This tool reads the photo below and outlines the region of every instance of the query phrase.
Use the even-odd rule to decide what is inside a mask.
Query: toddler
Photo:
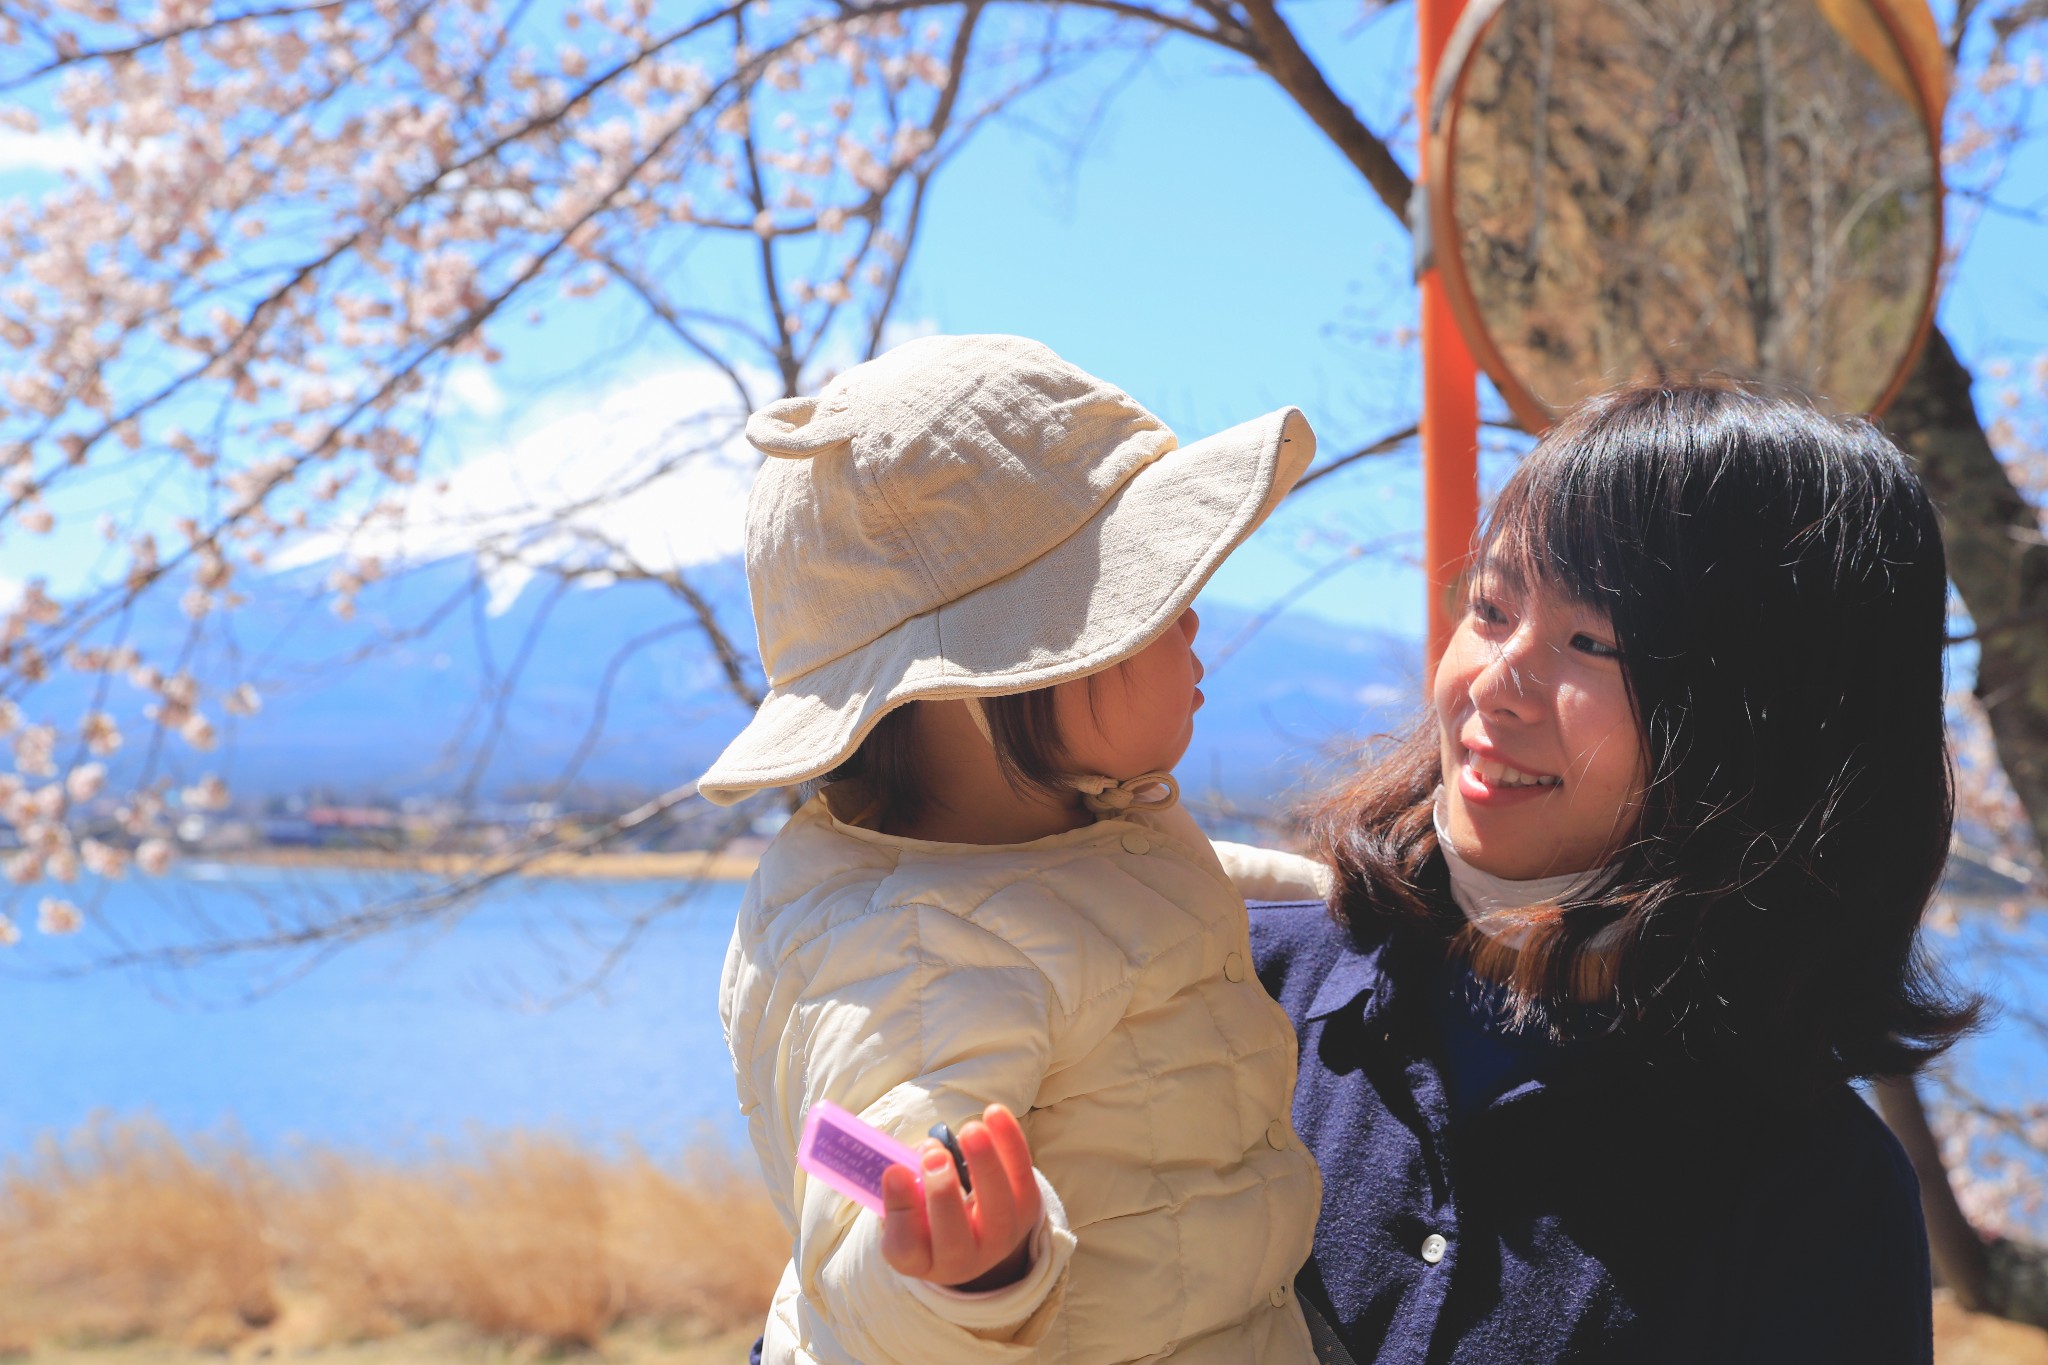
[[[1225,556],[1263,520],[1310,463],[1315,438],[1292,408],[1186,446],[1133,399],[1024,338],[926,337],[846,372],[815,397],[778,401],[752,416],[746,435],[766,455],[747,513],[747,567],[769,692],[752,722],[699,781],[704,796],[726,804],[764,787],[821,784],[768,847],[746,894],[724,971],[720,1004],[753,1144],[794,1245],[762,1341],[768,1364],[1011,1361],[1305,1363],[1315,1358],[1291,1282],[1310,1250],[1321,1182],[1289,1119],[1297,1052],[1287,1019],[1252,972],[1244,896],[1266,874],[1300,883],[1300,859],[1209,843],[1179,806],[1173,776],[1202,699],[1191,601]],[[921,1173],[890,1169],[880,1218],[802,1171],[795,1159],[806,1113],[823,1099],[920,1148]],[[967,1182],[928,1131],[940,1121],[958,1129]]]

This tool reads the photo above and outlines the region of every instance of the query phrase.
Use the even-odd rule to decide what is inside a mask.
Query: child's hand
[[[892,1166],[883,1176],[884,1217],[882,1247],[886,1262],[900,1273],[954,1288],[988,1291],[1015,1282],[1027,1268],[1028,1243],[1042,1216],[1042,1203],[1027,1141],[1015,1117],[1001,1104],[991,1104],[982,1119],[968,1121],[958,1134],[973,1189],[972,1197],[963,1193],[950,1155],[941,1143],[929,1138],[918,1148],[923,1167],[923,1198],[919,1201],[915,1176],[903,1166]]]

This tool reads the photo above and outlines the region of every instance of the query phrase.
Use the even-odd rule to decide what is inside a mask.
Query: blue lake
[[[123,970],[52,980],[66,953],[107,945],[92,934],[63,945],[33,938],[0,958],[0,1156],[25,1152],[41,1135],[75,1129],[95,1114],[152,1114],[178,1133],[236,1128],[260,1149],[279,1150],[299,1141],[400,1155],[506,1128],[552,1131],[604,1146],[628,1140],[661,1154],[708,1142],[738,1147],[745,1141],[715,1004],[722,960],[741,886],[548,880],[500,885],[450,923],[367,938],[292,979],[278,979],[290,959],[236,958],[173,971]],[[1974,1092],[1994,1100],[2048,1100],[2048,1050],[2024,1018],[2048,1013],[2048,917],[1965,913],[1955,933],[1929,935],[1929,943],[1962,974],[2007,1002],[2002,1021],[1962,1048],[1952,1063]],[[320,901],[343,907],[394,892],[395,878],[194,865],[163,881],[116,884],[95,917],[133,934],[177,916],[238,920]],[[601,972],[608,951],[640,920],[647,927],[609,972]]]
[[[661,1153],[708,1140],[737,1146],[745,1140],[716,1006],[720,970],[742,886],[702,883],[676,906],[676,884],[561,880],[501,884],[450,925],[397,931],[352,945],[295,979],[278,979],[292,959],[238,958],[175,971],[125,970],[52,981],[34,970],[53,960],[46,950],[12,959],[0,981],[0,1153],[22,1151],[43,1133],[71,1130],[96,1113],[152,1114],[180,1133],[232,1124],[261,1149],[297,1140],[401,1154],[485,1130],[540,1129],[606,1145],[624,1138]],[[245,921],[263,905],[352,904],[399,890],[395,879],[198,865],[160,883],[123,883],[100,913],[116,924],[146,923],[148,917],[208,913]],[[653,919],[612,970],[599,974],[608,951],[637,919]]]

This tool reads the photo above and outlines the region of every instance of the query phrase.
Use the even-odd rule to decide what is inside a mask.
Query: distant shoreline
[[[611,880],[685,880],[744,881],[751,877],[759,861],[755,855],[710,851],[603,853],[584,854],[547,853],[517,868],[515,874],[522,877]],[[518,861],[494,854],[444,854],[366,849],[327,849],[270,847],[187,855],[185,863],[207,862],[234,865],[303,869],[414,872],[438,876],[466,876],[507,868]]]
[[[520,868],[516,875],[539,878],[636,881],[643,880],[703,880],[741,883],[751,878],[760,860],[754,852],[681,851],[673,852],[604,852],[585,854],[549,853]],[[193,852],[183,856],[184,864],[205,863],[297,869],[414,872],[438,876],[472,875],[506,865],[504,855],[472,853],[445,854],[353,848],[272,847]],[[1947,891],[1944,897],[1959,909],[1981,912],[1998,910],[2016,898],[2048,906],[2022,884],[2003,894],[1979,887]]]

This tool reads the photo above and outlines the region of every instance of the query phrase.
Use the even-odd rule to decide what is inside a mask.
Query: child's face
[[[1151,645],[1119,666],[1054,687],[1055,714],[1067,761],[1063,766],[1082,774],[1099,774],[1123,780],[1150,772],[1171,770],[1184,753],[1192,737],[1193,714],[1204,702],[1198,684],[1205,672],[1192,647],[1200,621],[1191,607]]]
[[[1589,870],[1606,862],[1633,825],[1644,782],[1643,743],[1634,719],[1611,624],[1602,613],[1545,587],[1525,585],[1513,574],[1491,569],[1472,585],[1468,603],[1433,677],[1433,704],[1439,724],[1447,831],[1452,843],[1475,868],[1514,881]]]

